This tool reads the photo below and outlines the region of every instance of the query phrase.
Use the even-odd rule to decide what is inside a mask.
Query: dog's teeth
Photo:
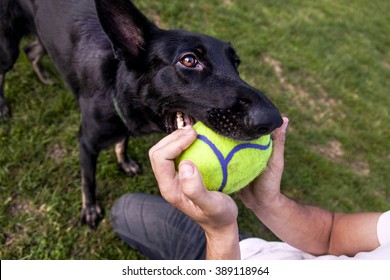
[[[178,129],[185,127],[184,126],[183,114],[181,112],[177,112],[176,114],[176,118],[177,124]]]
[[[184,122],[178,122],[178,129],[185,127],[184,126]]]

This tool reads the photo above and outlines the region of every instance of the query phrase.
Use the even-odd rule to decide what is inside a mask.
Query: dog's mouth
[[[166,131],[168,134],[173,132],[178,129],[182,128],[188,125],[192,125],[196,123],[196,122],[195,118],[189,115],[179,111],[175,112],[172,112],[165,114],[165,118],[164,122]]]

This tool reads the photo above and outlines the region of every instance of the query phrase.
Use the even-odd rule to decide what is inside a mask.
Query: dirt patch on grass
[[[30,200],[23,198],[18,194],[16,193],[7,201],[8,205],[7,209],[10,217],[16,221],[21,220],[17,217],[24,215],[28,215],[30,217],[26,220],[32,219],[39,219],[46,215],[48,210],[46,204],[43,204],[39,206],[34,205]],[[3,236],[3,246],[8,247],[16,246],[20,240],[24,238],[29,231],[29,223],[20,223],[16,222],[9,231],[4,231]]]
[[[288,80],[283,73],[282,63],[266,55],[262,55],[262,60],[272,67],[276,76],[279,80],[282,90],[293,94],[291,100],[292,104],[298,108],[303,112],[311,115],[316,122],[329,122],[331,118],[337,116],[338,119],[344,119],[346,115],[338,111],[336,108],[342,104],[341,100],[337,100],[330,97],[327,91],[312,77],[307,77],[306,82],[310,85],[311,91],[299,85],[294,84],[288,81]]]
[[[232,0],[225,0],[223,1],[224,5],[228,6],[232,4]]]
[[[339,141],[335,140],[332,140],[328,142],[326,146],[315,146],[312,148],[328,158],[333,161],[338,160],[342,158],[344,154],[344,149],[343,151],[342,145]]]
[[[12,232],[4,232],[3,235],[3,246],[6,247],[12,247],[16,245],[18,240],[22,239],[26,234],[27,232],[27,228],[23,225],[18,223],[13,226]]]
[[[58,164],[59,163],[64,159],[67,154],[67,150],[59,144],[57,143],[54,144],[48,148],[48,154],[50,159],[54,162]]]
[[[364,161],[357,161],[359,160],[350,161],[344,158],[345,153],[343,148],[341,142],[334,140],[330,140],[325,146],[315,145],[311,147],[312,150],[319,153],[324,156],[331,161],[336,163],[348,165],[351,171],[356,175],[365,177],[370,175],[370,168],[368,163]]]
[[[350,163],[351,169],[356,175],[365,177],[370,175],[370,167],[368,163],[364,161],[354,161]]]
[[[22,199],[20,200],[16,200],[15,198],[15,201],[11,203],[10,204],[8,208],[9,211],[12,217],[16,217],[20,214],[23,213],[29,213],[33,212],[33,209],[32,204],[30,201]]]
[[[291,83],[284,74],[282,64],[281,62],[266,55],[262,55],[262,60],[270,66],[272,67],[275,74],[279,81],[281,89],[293,95],[290,97],[292,105],[299,109],[301,111],[311,116],[316,123],[327,124],[332,124],[334,117],[338,122],[341,120],[346,118],[346,115],[337,108],[342,106],[341,100],[338,100],[331,97],[329,95],[322,85],[315,81],[315,79],[311,77],[307,77],[305,82],[310,86],[310,91],[302,86]],[[315,145],[311,147],[312,150],[326,157],[331,161],[336,163],[348,165],[352,172],[359,176],[368,176],[370,173],[370,168],[368,163],[364,161],[350,161],[344,158],[345,153],[341,143],[336,140],[331,140],[324,146]]]
[[[40,217],[47,214],[47,207],[45,203],[39,206],[34,205],[30,200],[25,199],[21,197],[17,194],[15,194],[10,200],[9,204],[8,205],[8,210],[11,216],[12,217],[16,217],[23,214],[28,214],[34,217]]]

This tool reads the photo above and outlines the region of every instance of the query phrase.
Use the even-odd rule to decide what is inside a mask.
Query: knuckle
[[[154,155],[156,149],[157,148],[153,147],[149,149],[151,150],[148,151],[148,155],[150,159],[152,159]]]
[[[160,159],[161,154],[162,154],[160,149],[152,147],[149,151],[149,156],[150,160],[153,160],[154,161],[158,159],[159,157]]]
[[[180,199],[179,199],[178,195],[173,194],[172,192],[168,192],[162,191],[161,194],[165,200],[169,202],[171,204],[176,207],[176,206],[180,204],[179,203]]]

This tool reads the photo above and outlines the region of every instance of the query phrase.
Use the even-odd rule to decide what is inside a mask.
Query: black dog
[[[180,126],[200,121],[222,135],[241,140],[253,139],[270,132],[282,124],[281,116],[271,101],[260,92],[240,79],[237,69],[240,61],[230,44],[205,35],[196,34],[181,30],[162,30],[152,23],[128,0],[0,0],[1,15],[0,22],[0,114],[5,115],[9,110],[4,99],[4,74],[13,67],[18,54],[18,44],[23,35],[30,33],[35,34],[44,48],[36,42],[27,51],[39,76],[45,79],[38,62],[41,55],[46,51],[78,100],[82,116],[79,136],[83,202],[81,219],[91,227],[95,228],[102,217],[102,210],[97,202],[95,191],[96,187],[95,176],[97,159],[100,151],[114,143],[119,165],[130,175],[139,173],[139,166],[127,157],[127,137],[161,131],[172,132]]]

